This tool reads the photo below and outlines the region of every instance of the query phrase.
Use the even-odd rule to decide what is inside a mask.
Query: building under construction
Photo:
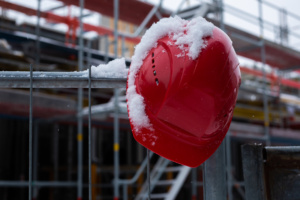
[[[300,184],[299,173],[300,133],[300,113],[299,82],[300,49],[293,45],[300,41],[300,31],[291,27],[300,22],[300,16],[283,9],[276,5],[263,0],[249,0],[244,3],[254,5],[255,10],[249,12],[228,4],[222,0],[213,0],[197,2],[182,0],[176,9],[171,10],[163,0],[156,3],[151,1],[101,0],[63,0],[51,1],[33,0],[28,4],[15,1],[0,0],[0,128],[0,199],[8,200],[17,199],[50,199],[92,199],[147,199],[151,193],[151,199],[230,199],[298,199],[300,195],[297,188]],[[194,169],[174,163],[155,154],[150,153],[133,138],[129,122],[126,103],[126,78],[91,78],[86,71],[92,65],[105,64],[118,57],[125,57],[128,69],[134,49],[147,29],[162,18],[176,15],[188,20],[201,16],[226,32],[232,40],[235,51],[241,60],[240,65],[242,80],[232,122],[225,139],[221,145],[217,164],[207,163]],[[151,182],[151,191],[148,191],[147,176]],[[237,24],[227,19],[237,18]],[[270,21],[269,13],[276,17]],[[257,144],[248,146],[243,144]]]

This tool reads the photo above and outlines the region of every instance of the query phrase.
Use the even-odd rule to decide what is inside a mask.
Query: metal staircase
[[[190,167],[179,165],[181,166],[168,166],[173,163],[172,162],[162,157],[160,157],[155,165],[152,170],[150,175],[151,185],[151,199],[158,199],[171,200],[175,199],[191,169]],[[146,200],[148,196],[148,187],[147,183],[144,183],[144,184],[138,195],[136,196],[135,200]],[[173,172],[174,176],[174,178],[170,180],[163,179],[163,177],[164,173],[168,173],[169,172]],[[160,191],[159,189],[164,189],[165,192],[155,193],[153,193],[158,187],[159,192]]]

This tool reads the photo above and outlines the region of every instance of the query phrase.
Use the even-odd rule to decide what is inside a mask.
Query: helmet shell
[[[188,57],[187,53],[183,53],[167,35],[157,41],[157,46],[150,51],[144,60],[142,65],[136,75],[135,80],[136,92],[144,98],[145,108],[145,112],[149,119],[154,129],[145,128],[135,129],[134,125],[130,121],[134,138],[141,144],[152,151],[168,159],[178,163],[192,167],[197,167],[213,154],[219,146],[224,138],[229,128],[232,118],[238,90],[241,80],[238,60],[230,39],[224,32],[215,27],[213,31],[212,37],[205,38],[206,46],[199,54],[198,58],[194,60]]]

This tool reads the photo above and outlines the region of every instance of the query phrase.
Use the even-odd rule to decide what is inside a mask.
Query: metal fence
[[[119,180],[119,139],[118,104],[118,89],[126,87],[126,79],[112,78],[92,78],[90,72],[92,70],[84,71],[83,63],[85,50],[88,54],[90,51],[85,48],[83,42],[83,17],[84,0],[80,0],[79,34],[78,55],[78,60],[79,72],[48,72],[34,71],[33,65],[30,65],[30,71],[24,72],[0,72],[0,88],[27,88],[30,90],[29,117],[29,153],[28,151],[29,162],[28,181],[0,181],[0,186],[11,186],[28,187],[29,191],[28,199],[32,199],[34,195],[32,192],[35,187],[43,186],[52,187],[77,187],[77,198],[81,200],[82,196],[83,181],[82,174],[82,161],[83,157],[82,150],[82,128],[83,124],[81,111],[83,106],[82,102],[83,88],[88,89],[88,129],[89,147],[88,151],[89,175],[88,177],[89,199],[92,199],[91,166],[91,162],[92,158],[91,154],[92,150],[91,131],[91,88],[107,88],[114,89],[115,101],[114,130],[114,179],[113,183],[114,187],[114,199],[120,198],[119,188],[122,184],[124,191],[127,191],[126,187],[143,171],[147,164],[145,160],[137,172],[137,175],[131,180]],[[77,126],[78,130],[77,136],[78,142],[78,155],[77,182],[41,181],[34,180],[32,170],[34,168],[33,163],[33,112],[32,106],[33,92],[34,88],[78,88]],[[233,183],[231,176],[230,167],[227,168],[228,180],[230,180],[226,192],[226,183],[224,163],[225,163],[225,144],[223,144],[216,154],[206,162],[204,168],[206,171],[204,184],[206,189],[204,195],[206,199],[224,199],[227,192],[230,200],[232,198],[231,190]],[[264,28],[273,29],[275,25],[263,20],[263,6],[269,6],[279,11],[282,15],[282,24],[275,29],[279,31],[280,43],[287,44],[287,34],[291,34],[294,37],[299,37],[298,33],[288,30],[285,19],[287,15],[299,20],[298,16],[287,12],[265,1],[258,0],[258,17],[247,14],[246,18],[255,18],[254,23],[259,24],[259,33],[261,40],[256,44],[260,49],[261,63],[265,66]],[[122,37],[124,43],[124,38],[135,38],[141,33],[152,16],[159,15],[159,4],[153,8],[133,35],[129,35],[118,32],[118,23],[119,17],[118,13],[119,7],[119,0],[114,0],[114,38]],[[268,96],[264,94],[264,131],[266,144],[270,144],[268,109]],[[232,14],[241,13],[236,8],[228,6],[224,6],[221,1],[217,1],[217,6],[221,12],[221,27],[224,28],[224,24],[222,12],[226,10]],[[37,38],[36,48],[39,50],[40,31],[39,32],[40,20],[38,20],[36,32]],[[230,149],[227,143],[227,163],[230,163]],[[117,41],[115,38],[114,47],[115,57],[117,57]],[[38,68],[40,60],[37,54],[34,64]],[[40,6],[41,0],[38,0],[38,19],[40,19]],[[262,87],[265,92],[266,86],[264,81]],[[263,67],[263,75],[266,79],[266,73]],[[230,145],[230,136],[227,141]],[[122,53],[125,48],[123,43]],[[106,52],[106,58],[108,58],[108,52]]]

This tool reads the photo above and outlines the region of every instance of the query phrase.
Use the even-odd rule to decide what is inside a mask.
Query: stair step
[[[167,193],[157,193],[155,194],[151,194],[151,199],[160,199],[164,198],[169,194]]]
[[[175,199],[187,176],[189,174],[190,168],[185,166],[178,165],[167,167],[170,162],[170,161],[160,157],[159,159],[152,170],[150,175],[151,185],[151,193],[155,187],[158,186],[168,186],[170,187],[167,193],[157,193],[151,194],[151,199],[166,199],[171,200]],[[146,181],[138,195],[135,198],[135,200],[143,200],[147,199],[148,187],[146,183]],[[167,179],[159,180],[161,179],[163,174],[170,172],[175,172],[176,176],[172,177],[175,179]]]
[[[163,171],[168,172],[176,172],[180,171],[183,167],[184,166],[172,166],[174,167],[169,167],[165,168],[165,170]]]

